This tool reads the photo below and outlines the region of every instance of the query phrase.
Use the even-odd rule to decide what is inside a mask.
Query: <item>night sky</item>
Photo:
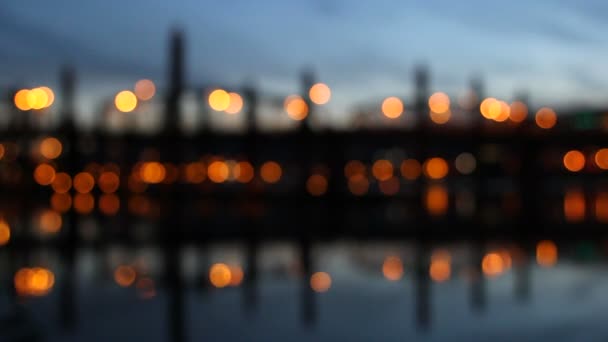
[[[529,92],[532,104],[559,106],[577,104],[603,104],[608,87],[608,2],[601,0],[577,1],[562,0],[462,1],[366,1],[332,0],[296,1],[277,0],[263,1],[182,1],[136,0],[126,1],[22,0],[0,3],[0,81],[2,85],[17,84],[30,85],[43,84],[56,85],[59,67],[66,63],[74,63],[80,76],[79,105],[83,111],[91,111],[92,103],[131,85],[141,77],[152,78],[162,87],[165,77],[167,35],[173,26],[186,32],[188,84],[217,84],[237,86],[252,80],[265,94],[286,94],[299,91],[299,73],[305,66],[314,69],[318,79],[329,84],[334,91],[330,109],[342,113],[385,96],[396,95],[409,99],[412,89],[412,70],[417,63],[426,63],[431,69],[433,90],[441,90],[455,96],[463,92],[473,75],[480,75],[485,81],[487,94],[509,100],[520,90]]]

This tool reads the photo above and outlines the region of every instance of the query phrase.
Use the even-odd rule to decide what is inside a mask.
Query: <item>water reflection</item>
[[[295,339],[355,339],[381,332],[388,339],[412,338],[434,340],[451,335],[455,340],[472,340],[463,335],[463,324],[476,333],[474,340],[483,340],[499,333],[516,338],[533,339],[548,327],[557,328],[561,321],[583,327],[591,323],[562,310],[554,313],[555,307],[566,306],[579,312],[592,309],[606,311],[597,288],[606,282],[608,275],[602,265],[603,247],[595,243],[557,243],[545,239],[534,243],[468,242],[435,244],[412,241],[369,242],[304,240],[297,243],[272,241],[219,243],[181,247],[174,253],[151,246],[130,246],[120,245],[84,246],[69,252],[43,246],[29,250],[9,249],[2,250],[2,302],[8,305],[2,314],[10,321],[36,323],[41,335],[57,341],[70,337],[80,340],[104,339],[129,340],[145,335],[150,340],[192,340],[236,337],[234,329],[248,332],[254,340]],[[502,331],[503,322],[509,322],[512,332]],[[307,334],[300,334],[305,327],[312,330]],[[262,329],[272,325],[280,328],[268,330]],[[594,334],[581,328],[580,334]]]

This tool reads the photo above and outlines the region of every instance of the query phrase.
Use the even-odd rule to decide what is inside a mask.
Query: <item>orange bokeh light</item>
[[[330,100],[331,96],[331,90],[326,84],[322,83],[316,83],[310,88],[309,93],[310,100],[314,103],[320,105],[326,104]]]
[[[280,165],[276,162],[272,161],[269,161],[264,163],[261,167],[260,172],[261,177],[265,182],[270,183],[277,183],[280,179],[282,175],[282,170]]]
[[[442,92],[436,92],[429,97],[428,104],[431,112],[439,114],[443,114],[448,112],[450,108],[450,100],[448,95]]]
[[[122,287],[128,287],[132,285],[135,281],[137,275],[135,269],[131,266],[125,265],[121,265],[115,269],[114,274],[114,279],[117,284]]]
[[[71,189],[72,185],[72,180],[68,173],[62,172],[59,173],[56,173],[55,177],[51,185],[54,191],[58,193],[66,193]]]
[[[585,157],[583,153],[577,150],[571,150],[566,153],[563,158],[563,164],[566,169],[572,172],[577,172],[583,169],[585,165]]]
[[[7,245],[10,240],[11,236],[11,232],[10,227],[7,222],[2,219],[0,219],[0,246],[2,246]]]
[[[132,112],[137,106],[138,101],[136,95],[132,92],[128,90],[123,90],[116,95],[114,101],[116,109],[124,113]]]
[[[599,168],[603,170],[607,170],[608,168],[608,148],[601,148],[595,153],[594,158],[595,163]]]
[[[254,177],[254,169],[250,162],[245,161],[241,161],[236,164],[234,168],[234,174],[237,181],[241,183],[247,183],[251,181]]]
[[[50,204],[52,209],[58,212],[63,213],[67,212],[70,209],[72,205],[72,198],[69,194],[65,193],[53,193],[50,200]]]
[[[528,114],[528,109],[526,105],[522,102],[518,101],[515,101],[511,103],[510,108],[510,115],[509,117],[511,121],[518,123],[523,122],[526,118]]]
[[[237,93],[233,92],[229,92],[229,104],[227,108],[225,110],[226,113],[231,114],[236,114],[238,113],[242,110],[243,106],[243,100],[241,96]]]
[[[570,190],[566,192],[564,198],[563,207],[565,219],[570,222],[579,222],[585,219],[586,213],[586,205],[585,196],[583,192],[579,190]]]
[[[435,216],[439,216],[443,215],[447,212],[449,204],[449,198],[448,193],[446,189],[443,185],[435,184],[428,187],[425,194],[425,206],[430,215]]]
[[[45,210],[40,213],[38,220],[38,225],[41,232],[49,234],[53,234],[59,232],[62,226],[62,219],[61,215],[53,210]]]
[[[60,141],[56,138],[52,137],[47,137],[41,141],[39,146],[40,154],[44,157],[48,159],[55,159],[61,155],[62,151],[62,145]]]
[[[229,266],[223,263],[217,263],[212,265],[209,271],[209,279],[212,285],[218,288],[222,288],[230,285],[232,278],[232,274],[231,270]]]
[[[88,193],[92,191],[95,185],[95,180],[91,173],[85,172],[80,172],[74,177],[73,182],[73,186],[76,191],[80,193]]]
[[[558,250],[556,245],[554,242],[547,240],[543,240],[538,243],[536,249],[536,257],[537,263],[541,266],[545,267],[549,267],[553,266],[557,263],[558,255]]]
[[[500,254],[492,252],[485,255],[482,260],[482,270],[485,275],[489,277],[494,277],[499,275],[503,273],[505,269],[505,265],[502,257]]]
[[[555,126],[557,119],[556,112],[551,109],[547,107],[543,107],[536,112],[535,121],[538,126],[543,129],[549,129]]]
[[[321,196],[327,192],[328,182],[325,176],[318,174],[312,174],[308,179],[306,183],[306,187],[309,194],[313,196]]]
[[[422,168],[419,162],[415,159],[410,158],[405,160],[401,163],[400,170],[403,177],[408,180],[413,180],[417,179],[420,175],[422,171]]]
[[[217,160],[209,164],[207,171],[207,175],[210,180],[215,183],[223,183],[228,179],[230,172],[228,165],[222,161]]]
[[[285,100],[284,104],[284,108],[291,119],[299,121],[306,118],[308,114],[308,106],[306,102],[300,96],[294,95],[289,95]]]
[[[55,169],[51,165],[44,163],[37,165],[34,171],[34,180],[40,185],[48,185],[52,184],[56,176]]]
[[[424,172],[427,177],[431,179],[442,179],[448,174],[449,168],[447,161],[445,159],[438,157],[434,157],[429,159],[425,162],[423,166]]]
[[[141,80],[137,81],[134,87],[134,92],[136,96],[139,100],[145,101],[149,100],[153,98],[156,92],[156,87],[153,81],[146,79]]]
[[[396,281],[401,279],[403,275],[404,271],[403,263],[399,257],[393,256],[389,256],[385,258],[382,267],[382,271],[385,278],[391,281]]]
[[[95,206],[95,200],[93,196],[89,193],[76,193],[73,198],[73,206],[76,212],[80,214],[84,215],[88,214],[92,212]]]
[[[388,97],[383,101],[382,106],[382,113],[388,118],[393,119],[397,118],[402,115],[404,109],[403,102],[399,98],[395,97]]]
[[[328,273],[324,272],[315,272],[315,273],[311,275],[310,281],[310,285],[312,289],[316,292],[325,292],[329,290],[331,286],[332,282],[331,276]]]
[[[393,176],[393,172],[394,172],[392,163],[388,160],[382,159],[374,162],[372,166],[372,173],[376,179],[380,181],[384,181],[389,179]]]

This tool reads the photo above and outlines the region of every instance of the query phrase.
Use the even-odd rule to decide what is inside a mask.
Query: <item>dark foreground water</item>
[[[0,341],[19,341],[21,337],[33,336],[32,341],[164,341],[174,339],[172,301],[178,292],[181,297],[183,321],[178,323],[187,341],[403,341],[604,341],[608,340],[608,326],[605,322],[608,312],[608,270],[599,252],[589,247],[559,249],[557,263],[540,266],[534,245],[529,255],[516,260],[513,253],[505,255],[511,259],[477,268],[471,246],[466,244],[429,247],[426,257],[419,256],[415,245],[385,243],[345,243],[312,244],[312,273],[322,271],[331,277],[326,292],[314,292],[299,260],[297,246],[289,243],[260,244],[256,258],[258,270],[255,285],[249,284],[244,249],[240,244],[215,245],[205,248],[183,248],[179,258],[180,289],[174,290],[164,276],[170,265],[166,263],[162,251],[154,248],[130,248],[78,249],[73,270],[67,270],[59,254],[54,251],[39,250],[20,257],[22,267],[42,266],[51,270],[56,278],[47,295],[12,297],[10,287],[14,281],[7,270],[7,258],[3,259],[2,325],[0,332]],[[244,269],[244,280],[233,279],[233,285],[217,289],[209,279],[209,268],[219,262]],[[123,264],[136,271],[135,278],[124,281],[115,271]],[[431,271],[439,256],[448,257],[449,273],[441,267]],[[494,251],[511,251],[496,244],[483,247],[482,257]],[[388,255],[398,259],[397,265],[382,267]],[[64,287],[71,274],[74,288]],[[66,314],[66,305],[72,305],[73,315]],[[428,312],[428,323],[420,319]],[[486,275],[475,276],[478,269]]]

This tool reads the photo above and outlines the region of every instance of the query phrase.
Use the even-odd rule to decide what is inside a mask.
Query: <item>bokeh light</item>
[[[114,280],[119,286],[124,287],[128,287],[132,285],[135,281],[137,275],[135,270],[132,266],[126,265],[120,265],[115,269],[114,274]]]
[[[213,110],[218,111],[223,111],[227,109],[230,105],[230,97],[229,93],[222,89],[217,89],[212,91],[209,95],[208,100],[209,105]]]
[[[289,95],[285,100],[284,104],[284,108],[290,118],[298,121],[302,120],[306,118],[308,114],[308,106],[306,102],[300,96],[294,95]]]
[[[394,119],[400,117],[403,112],[404,108],[403,103],[399,98],[395,97],[388,97],[383,101],[382,106],[382,112],[387,118]]]
[[[43,163],[37,166],[34,170],[34,180],[40,185],[46,186],[52,184],[55,179],[56,175],[55,169],[51,165]]]
[[[46,137],[41,141],[39,146],[40,154],[44,157],[48,159],[54,159],[58,158],[61,154],[63,149],[62,144],[57,138],[53,137]]]
[[[117,110],[124,113],[132,112],[137,106],[138,101],[136,95],[132,92],[128,90],[123,90],[118,93],[115,97],[114,103]]]
[[[547,107],[543,107],[536,112],[535,121],[538,126],[543,129],[549,129],[555,126],[557,119],[556,113],[552,109]]]
[[[563,160],[563,164],[566,169],[572,172],[577,172],[583,169],[585,165],[585,157],[583,153],[577,150],[570,150],[564,155]]]
[[[136,96],[139,100],[145,101],[149,100],[153,98],[156,92],[156,87],[153,81],[147,79],[143,79],[136,82],[134,88],[134,92]]]
[[[281,178],[282,174],[282,170],[280,165],[276,162],[272,161],[268,161],[263,164],[260,169],[260,175],[263,180],[267,183],[272,183],[270,184],[277,183]]]
[[[331,276],[328,273],[324,272],[315,272],[315,273],[311,275],[310,281],[310,285],[313,290],[320,293],[328,291],[330,289],[332,282]]]
[[[382,159],[374,162],[372,166],[372,173],[375,178],[380,181],[384,181],[390,179],[393,175],[394,172],[392,163],[388,160]]]
[[[236,114],[238,113],[242,110],[243,106],[243,100],[241,96],[237,93],[233,92],[229,92],[229,104],[227,108],[225,110],[226,113],[231,114]]]
[[[423,166],[424,172],[427,177],[431,179],[442,179],[448,174],[449,168],[447,161],[445,159],[438,157],[434,157],[429,159],[425,162]]]
[[[321,196],[326,193],[328,185],[328,181],[327,181],[326,177],[320,174],[313,174],[307,179],[306,186],[308,193],[314,196]]]
[[[11,236],[11,230],[9,225],[4,219],[0,219],[0,246],[3,246],[9,243]]]
[[[410,158],[405,160],[401,163],[400,170],[403,177],[408,180],[413,180],[417,179],[420,175],[422,171],[422,168],[419,161],[418,160]]]
[[[209,278],[210,282],[214,287],[218,288],[222,288],[230,285],[232,276],[231,271],[229,266],[223,263],[217,263],[212,265],[209,271]]]
[[[541,266],[546,267],[550,267],[554,266],[557,262],[558,256],[558,250],[556,245],[553,241],[547,240],[543,240],[538,243],[536,247],[536,257],[537,263]]]
[[[331,95],[331,90],[326,84],[322,83],[316,83],[310,88],[309,93],[310,100],[317,105],[321,105],[325,104],[330,101]]]
[[[385,258],[382,267],[382,271],[385,278],[391,281],[396,281],[401,279],[403,275],[404,271],[403,263],[399,257],[393,256],[389,256]]]
[[[443,114],[448,112],[450,108],[450,100],[448,95],[442,92],[436,92],[429,97],[428,104],[431,112],[439,114]]]

